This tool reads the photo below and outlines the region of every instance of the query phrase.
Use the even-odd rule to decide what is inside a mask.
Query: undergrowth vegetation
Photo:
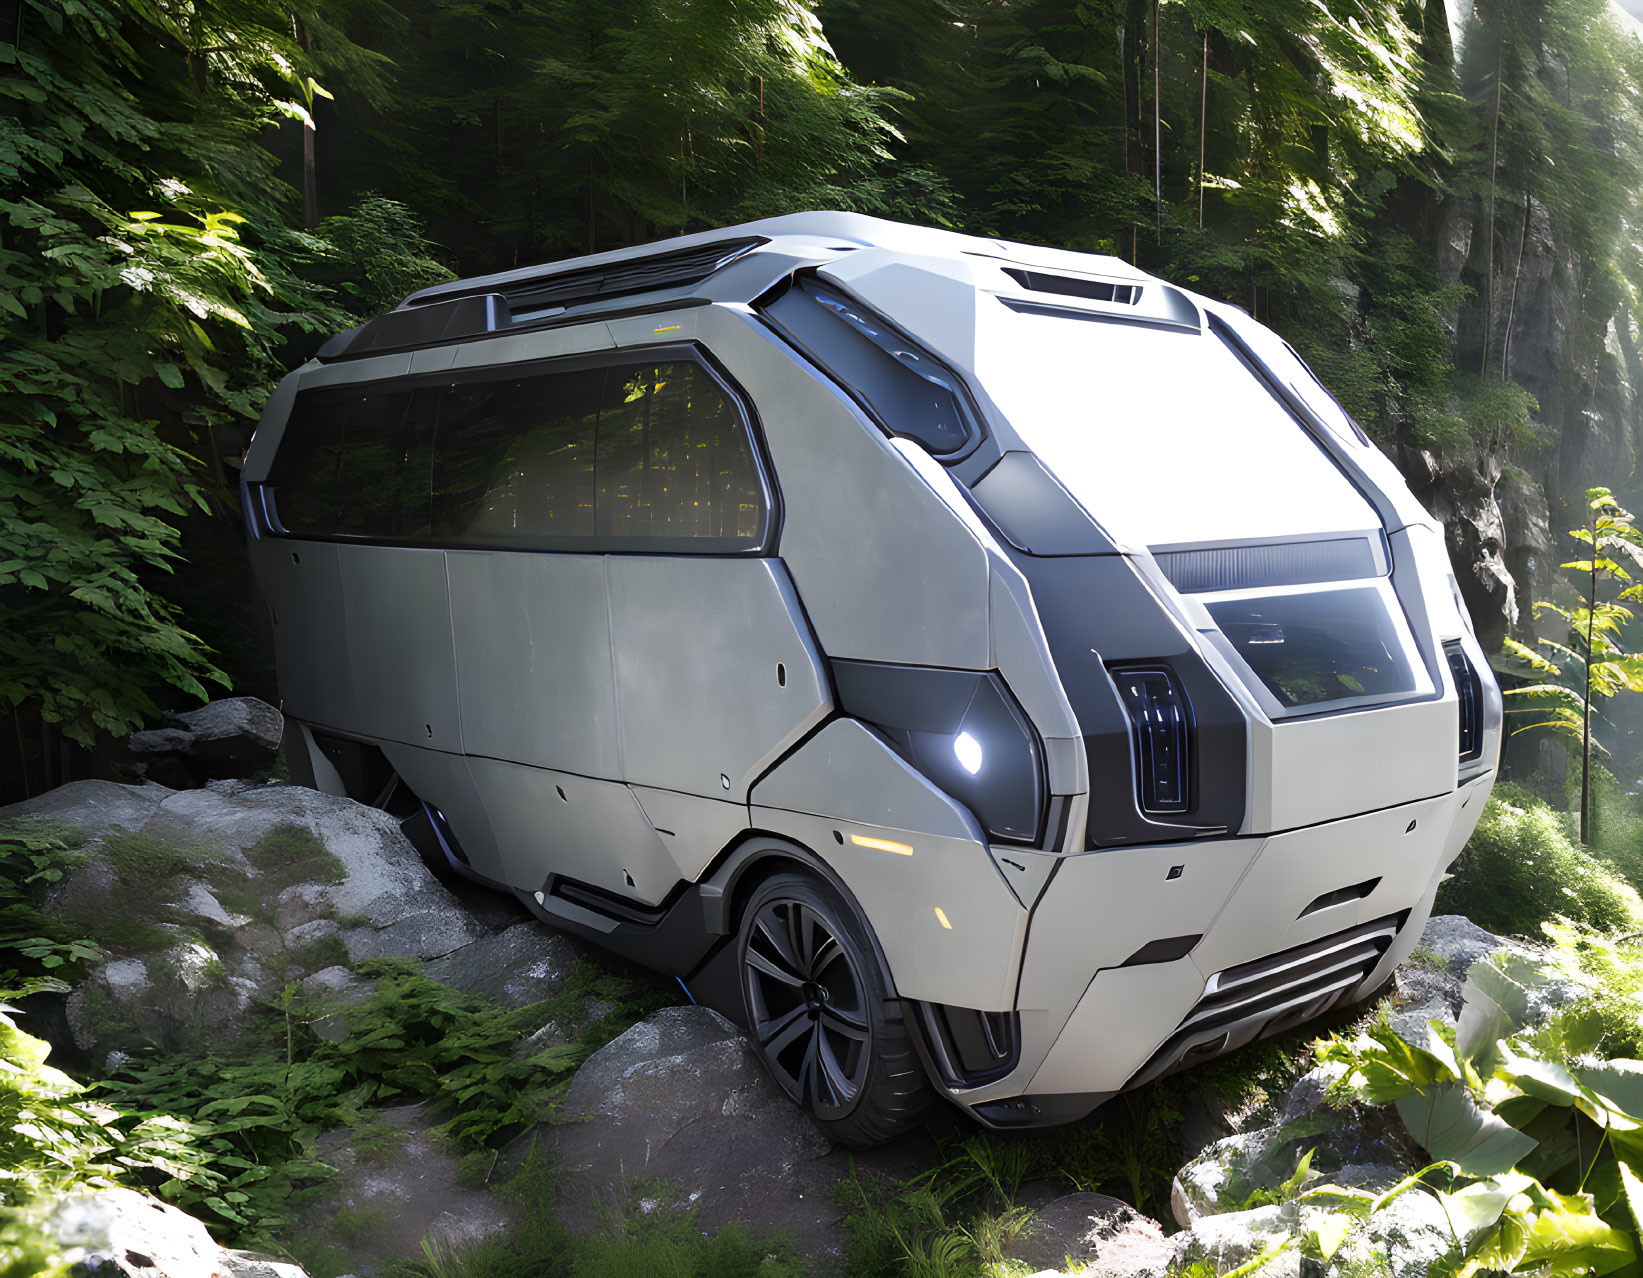
[[[376,980],[370,999],[339,1013],[321,1003],[306,1002],[293,993],[265,1021],[260,1041],[233,1051],[159,1054],[131,1061],[102,1085],[100,1094],[137,1117],[188,1114],[197,1162],[190,1173],[150,1185],[162,1196],[202,1218],[223,1236],[245,1243],[278,1247],[305,1195],[332,1174],[312,1153],[316,1136],[333,1128],[359,1126],[382,1101],[430,1101],[444,1120],[443,1132],[458,1150],[469,1153],[493,1148],[542,1118],[583,1059],[640,1016],[673,999],[654,983],[579,963],[553,998],[518,1010],[503,1009],[423,977],[407,961],[373,960],[360,965],[359,972]],[[522,1046],[530,1035],[548,1023],[573,1024],[594,1004],[605,1012],[567,1041],[556,1039],[536,1051]],[[317,1033],[313,1022],[335,1015],[346,1017],[346,1034],[335,1042]]]
[[[1320,1027],[1313,1025],[1151,1084],[1119,1099],[1088,1121],[1066,1127],[1016,1134],[984,1133],[967,1126],[937,1139],[937,1165],[906,1182],[893,1182],[857,1167],[834,1191],[849,1238],[849,1272],[860,1278],[965,1278],[1016,1272],[1006,1257],[1007,1244],[1032,1218],[1028,1202],[1043,1202],[1070,1192],[1101,1192],[1135,1205],[1144,1214],[1167,1221],[1174,1170],[1223,1132],[1189,1120],[1217,1112],[1251,1122],[1281,1099],[1307,1066],[1310,1044]]]

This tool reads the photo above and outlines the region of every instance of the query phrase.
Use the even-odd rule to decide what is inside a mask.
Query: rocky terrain
[[[280,1000],[325,1039],[347,1039],[349,1010],[370,994],[356,964],[380,957],[415,961],[433,979],[511,1008],[532,1007],[560,987],[582,951],[578,943],[540,927],[504,900],[440,881],[385,813],[298,787],[215,778],[195,789],[80,781],[0,812],[0,821],[29,816],[85,832],[80,865],[51,891],[47,910],[84,924],[104,951],[50,1028],[58,1053],[95,1075],[135,1052],[232,1041],[262,1008]],[[852,1171],[902,1182],[931,1166],[936,1148],[922,1135],[864,1157],[836,1152],[774,1086],[737,1030],[709,1009],[669,1005],[622,1031],[583,1063],[553,1111],[501,1149],[480,1178],[467,1173],[424,1103],[377,1109],[368,1123],[319,1136],[315,1155],[338,1173],[303,1211],[302,1232],[354,1257],[351,1272],[370,1278],[389,1257],[418,1255],[425,1236],[455,1247],[510,1235],[517,1209],[489,1190],[534,1156],[554,1169],[558,1217],[575,1232],[595,1229],[606,1206],[638,1195],[640,1209],[690,1208],[702,1230],[737,1221],[788,1234],[817,1272],[841,1270],[845,1243],[832,1187]],[[1004,1249],[1018,1272],[1060,1273],[1069,1260],[1096,1274],[1227,1273],[1276,1243],[1314,1228],[1316,1209],[1282,1201],[1247,1207],[1260,1190],[1276,1195],[1309,1149],[1315,1176],[1358,1188],[1386,1189],[1418,1165],[1419,1154],[1389,1111],[1329,1105],[1327,1071],[1315,1070],[1253,1117],[1210,1116],[1205,1137],[1220,1135],[1175,1175],[1172,1222],[1152,1222],[1113,1198],[1052,1188],[1029,1196],[1033,1213]],[[186,1214],[124,1189],[63,1203],[52,1225],[82,1258],[83,1272],[297,1278],[298,1270],[223,1251]],[[1391,1019],[1414,1042],[1429,1019],[1454,1021],[1468,967],[1507,943],[1457,917],[1433,919],[1410,966],[1400,972]],[[1371,1249],[1412,1278],[1448,1246],[1449,1235],[1429,1196],[1406,1194],[1341,1254]],[[544,1022],[520,1050],[564,1040],[567,1026]],[[1300,1273],[1296,1247],[1272,1261],[1263,1273]]]

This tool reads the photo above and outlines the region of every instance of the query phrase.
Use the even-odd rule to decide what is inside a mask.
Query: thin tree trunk
[[[1153,70],[1155,195],[1156,229],[1157,240],[1161,245],[1162,229],[1161,158],[1161,111],[1160,88],[1161,84],[1160,6],[1161,0],[1153,0],[1152,30],[1152,54]]]
[[[308,96],[308,119],[304,122],[303,143],[303,216],[305,229],[312,231],[317,225],[318,219],[317,204],[317,166],[315,150],[315,125],[314,114],[318,108],[318,95],[310,92]],[[313,47],[312,36],[305,24],[298,23],[302,41],[307,51],[311,54]]]
[[[1200,144],[1199,167],[1199,191],[1198,230],[1202,230],[1204,225],[1205,183],[1205,143],[1207,128],[1207,80],[1208,34],[1207,28],[1203,35],[1203,51],[1201,69],[1201,111],[1199,136]]]
[[[1586,654],[1584,719],[1582,741],[1582,782],[1580,828],[1580,840],[1583,845],[1589,845],[1591,721],[1591,696],[1592,684],[1591,669],[1593,658],[1593,626],[1596,608],[1598,541],[1595,519],[1591,549],[1591,584],[1588,606],[1587,650]]]
[[[1119,58],[1122,72],[1123,111],[1122,146],[1121,155],[1123,172],[1127,175],[1130,171],[1131,68],[1125,53],[1125,29],[1120,25],[1117,34]]]
[[[21,721],[21,706],[12,710],[12,715],[18,752],[20,774],[26,799],[34,797],[30,782],[30,772]]]
[[[1503,380],[1508,377],[1510,345],[1515,314],[1515,305],[1518,294],[1526,243],[1527,229],[1532,210],[1532,182],[1525,186],[1525,199],[1518,254],[1514,271],[1513,284],[1503,336],[1503,348],[1501,364],[1501,375]]]
[[[1485,303],[1483,348],[1479,372],[1486,372],[1493,331],[1494,288],[1493,269],[1495,225],[1495,212],[1498,172],[1498,139],[1501,107],[1505,14],[1503,5],[1498,17],[1499,27],[1497,42],[1497,67],[1495,77],[1495,95],[1491,126],[1491,162],[1490,185],[1486,221],[1485,249],[1486,253],[1484,299]]]

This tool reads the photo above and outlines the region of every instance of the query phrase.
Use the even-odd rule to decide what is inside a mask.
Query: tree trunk
[[[1453,65],[1454,53],[1445,0],[1424,0],[1422,11],[1422,37],[1420,43],[1420,51],[1424,59],[1432,65],[1449,68]]]
[[[1502,1],[1498,19],[1497,56],[1494,103],[1491,125],[1491,159],[1489,192],[1486,216],[1484,299],[1484,333],[1480,372],[1486,372],[1493,333],[1494,307],[1494,284],[1493,269],[1496,197],[1498,174],[1498,140],[1501,109],[1505,14]]]
[[[1526,244],[1527,229],[1532,211],[1532,182],[1525,186],[1524,208],[1520,233],[1520,242],[1514,272],[1513,285],[1503,335],[1503,346],[1501,364],[1501,375],[1504,380],[1508,377],[1510,345],[1515,314],[1515,306],[1521,278],[1521,272]]]
[[[1208,29],[1203,33],[1203,48],[1201,68],[1201,110],[1199,135],[1200,149],[1198,170],[1199,188],[1198,229],[1202,231],[1204,224],[1205,182],[1204,166],[1207,125],[1207,85]]]
[[[1160,8],[1161,0],[1153,0],[1152,17],[1152,42],[1154,129],[1155,206],[1157,242],[1161,244],[1162,232],[1161,156],[1161,104],[1160,95],[1161,79]]]
[[[1591,700],[1592,686],[1591,669],[1593,658],[1593,627],[1597,597],[1597,560],[1600,546],[1595,519],[1592,526],[1593,536],[1591,548],[1591,582],[1588,600],[1588,625],[1586,637],[1587,646],[1585,672],[1584,720],[1582,738],[1582,779],[1580,825],[1580,840],[1583,845],[1589,845],[1591,726]]]

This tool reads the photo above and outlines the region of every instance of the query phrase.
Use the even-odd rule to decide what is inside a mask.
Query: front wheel
[[[888,998],[881,972],[860,923],[832,889],[808,873],[782,872],[759,884],[742,913],[737,945],[744,1005],[753,1042],[778,1085],[813,1117],[829,1140],[861,1149],[883,1143],[913,1126],[933,1097],[912,1044],[899,1001]]]

